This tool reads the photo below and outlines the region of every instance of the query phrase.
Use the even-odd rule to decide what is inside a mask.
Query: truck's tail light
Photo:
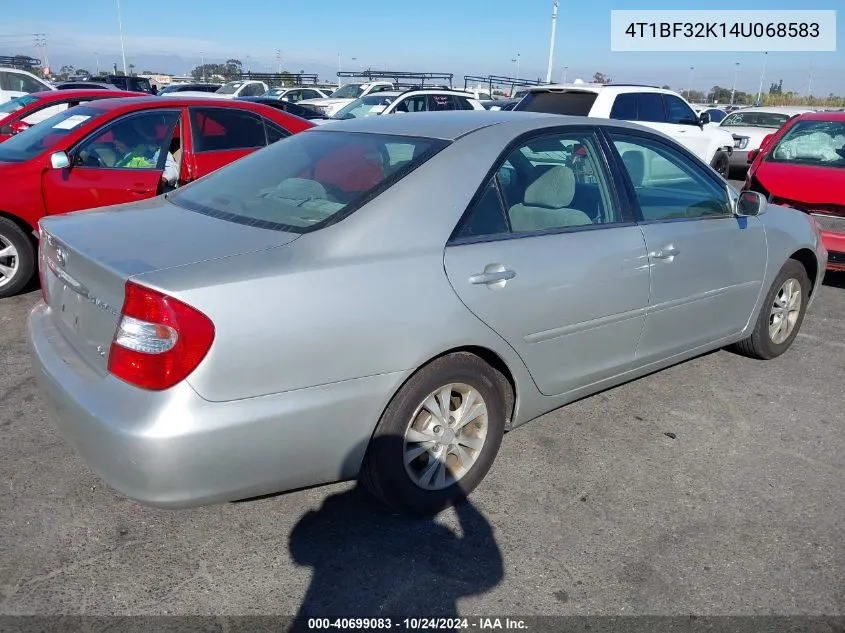
[[[125,297],[120,320],[109,352],[108,369],[113,375],[133,385],[150,390],[161,390],[170,388],[189,376],[208,353],[215,336],[214,325],[208,317],[189,305],[158,291],[127,281],[125,288]]]

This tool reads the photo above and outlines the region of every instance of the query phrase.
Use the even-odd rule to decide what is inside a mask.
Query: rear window
[[[225,220],[262,228],[301,233],[313,231],[338,221],[424,162],[449,143],[437,139],[311,130],[288,138],[231,164],[170,195],[169,199],[178,206]]]
[[[85,106],[79,106],[65,110],[14,136],[0,144],[0,162],[24,162],[55,146],[59,140],[83,126],[89,124],[91,120],[102,115],[105,111]]]
[[[533,112],[578,116],[588,116],[597,97],[597,93],[591,92],[567,91],[565,92],[529,92],[514,109]]]

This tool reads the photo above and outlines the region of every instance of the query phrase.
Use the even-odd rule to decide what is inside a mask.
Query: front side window
[[[316,230],[332,223],[381,191],[388,179],[394,183],[442,149],[448,142],[435,139],[312,130],[307,133],[294,135],[259,152],[255,152],[172,194],[171,201],[178,206],[233,222],[266,228],[301,233]]]
[[[344,120],[369,116],[379,114],[387,108],[392,102],[394,97],[388,96],[369,95],[358,99],[348,104],[338,111],[332,118]]]
[[[234,82],[229,82],[220,87],[216,92],[218,94],[226,94],[224,95],[234,94],[243,86],[244,82],[240,81],[236,81]]]
[[[845,121],[802,120],[795,123],[774,146],[766,160],[772,162],[826,167],[844,169],[845,165]]]
[[[524,233],[611,224],[623,221],[618,207],[613,201],[603,155],[593,133],[548,136],[530,140],[512,152],[499,168],[476,205],[467,215],[456,233],[457,237],[466,238],[505,233]]]
[[[731,207],[726,188],[722,187],[705,172],[706,167],[695,163],[669,146],[654,140],[611,133],[614,145],[620,156],[635,191],[644,221],[652,221],[730,216]]]
[[[663,96],[666,108],[667,118],[667,122],[675,124],[697,124],[698,118],[693,110],[681,99],[675,95],[665,94]]]
[[[158,111],[126,116],[80,144],[74,155],[73,161],[75,166],[85,168],[147,169],[152,170],[163,169],[175,127],[179,117],[178,112],[162,112]]]
[[[95,119],[103,115],[104,111],[87,106],[79,106],[64,111],[16,135],[0,144],[0,162],[23,162],[31,159],[43,152],[51,149],[64,137],[83,126],[88,125]]]
[[[259,96],[265,92],[264,86],[258,83],[254,83],[246,86],[242,93],[242,96]]]
[[[258,148],[266,145],[266,139],[263,122],[261,117],[250,112],[229,108],[209,108],[198,107],[190,109],[190,115],[194,150],[199,153],[214,151],[221,151]]]

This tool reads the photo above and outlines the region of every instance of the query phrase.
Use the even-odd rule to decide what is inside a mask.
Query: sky
[[[552,0],[318,0],[314,2],[277,0],[120,0],[126,59],[136,70],[186,74],[202,60],[219,63],[234,56],[255,73],[278,69],[277,48],[284,70],[318,73],[323,81],[335,81],[339,60],[342,70],[374,69],[455,73],[455,83],[462,85],[464,74],[545,78],[550,39]],[[707,90],[716,84],[731,88],[736,73],[737,89],[756,93],[763,68],[763,54],[722,52],[616,53],[610,51],[610,9],[663,10],[680,8],[676,0],[561,0],[555,48],[553,80],[589,79],[598,71],[618,82],[669,85],[678,90]],[[122,65],[118,24],[118,0],[41,0],[29,3],[18,0],[0,0],[0,55],[20,53],[40,57],[33,33],[46,33],[50,66],[55,69],[67,64],[92,71]],[[782,79],[784,91],[845,94],[845,11],[838,12],[837,51],[820,53],[769,53],[765,70],[765,86]],[[776,10],[780,9],[845,9],[843,0],[705,0],[683,8]]]

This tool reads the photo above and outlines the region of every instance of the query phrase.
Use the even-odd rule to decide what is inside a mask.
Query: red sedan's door
[[[57,214],[130,202],[156,196],[159,191],[172,135],[179,118],[179,110],[156,110],[130,114],[115,120],[94,132],[69,151],[71,166],[64,169],[51,169],[43,172],[42,187],[47,214]]]
[[[248,110],[230,107],[208,106],[189,107],[191,132],[191,144],[190,155],[187,159],[188,179],[195,180],[268,144],[263,117]]]

